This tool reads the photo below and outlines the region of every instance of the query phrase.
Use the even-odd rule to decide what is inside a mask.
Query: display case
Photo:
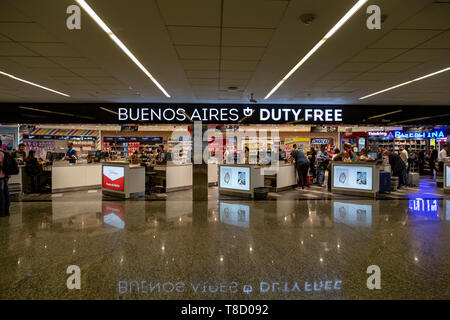
[[[379,170],[375,162],[355,161],[357,162],[343,162],[337,161],[332,163],[331,171],[332,173],[331,182],[332,184],[331,189],[333,193],[349,194],[353,195],[366,196],[375,198],[379,191]]]
[[[246,198],[253,198],[255,188],[264,187],[264,175],[262,174],[260,166],[240,164],[235,164],[231,165],[219,165],[219,194],[235,196]]]

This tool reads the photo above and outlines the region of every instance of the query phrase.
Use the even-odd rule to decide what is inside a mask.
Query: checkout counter
[[[443,185],[444,194],[445,193],[450,193],[450,158],[447,158],[444,162]]]
[[[375,198],[379,191],[380,169],[381,167],[375,162],[361,161],[349,162],[333,161],[331,169],[331,190],[333,193],[357,195]]]
[[[295,164],[288,163],[281,160],[277,169],[271,170],[270,171],[270,167],[264,167],[264,182],[266,187],[268,187],[271,192],[278,192],[286,190],[291,189],[297,186],[297,172]]]
[[[100,188],[102,179],[101,176],[101,163],[82,163],[84,162],[70,163],[67,161],[55,161],[51,167],[51,179],[52,193],[81,190],[85,189]]]
[[[264,177],[261,166],[248,164],[224,164],[219,166],[219,194],[235,196],[243,198],[253,198],[254,194],[254,189],[257,188],[264,187]]]
[[[101,170],[102,194],[112,196],[123,198],[129,198],[132,194],[140,196],[144,196],[145,192],[145,167],[138,164],[130,164],[127,162],[103,162]]]

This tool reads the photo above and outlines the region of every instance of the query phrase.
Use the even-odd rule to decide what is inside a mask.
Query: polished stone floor
[[[209,202],[192,203],[189,191],[170,193],[165,201],[125,201],[102,198],[100,190],[93,190],[51,195],[42,199],[13,202],[10,217],[0,218],[0,299],[450,299],[450,199],[435,190],[404,190],[402,196],[377,200],[327,194],[317,186],[303,191],[288,191],[276,200],[254,201],[218,197],[216,188],[210,188]],[[366,283],[369,276],[366,272],[369,265],[378,265],[381,271],[381,290],[368,290]],[[67,290],[68,265],[78,265],[81,271],[81,290]]]

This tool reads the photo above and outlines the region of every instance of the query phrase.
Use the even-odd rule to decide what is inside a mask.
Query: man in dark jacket
[[[298,188],[300,188],[300,186],[303,190],[305,185],[309,187],[307,184],[307,176],[310,162],[309,161],[306,157],[304,152],[302,150],[298,150],[296,144],[294,144],[293,147],[294,151],[291,152],[290,158],[295,160],[295,163],[298,175]]]
[[[383,153],[388,156],[390,165],[394,176],[399,178],[399,187],[406,184],[406,181],[404,181],[404,176],[403,174],[406,169],[406,166],[404,162],[400,157],[398,154],[392,152],[386,151]]]

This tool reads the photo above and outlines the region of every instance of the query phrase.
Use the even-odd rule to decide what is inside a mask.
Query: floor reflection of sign
[[[446,207],[445,205],[446,211],[445,209],[446,215],[446,220],[450,220],[450,200],[445,200],[445,203]]]
[[[250,191],[250,167],[230,166],[220,166],[220,188],[234,189],[237,190]]]
[[[103,215],[103,219],[104,223],[119,229],[124,229],[125,223],[124,211],[124,207],[123,206],[106,203],[103,203],[102,206]]]
[[[352,203],[334,202],[333,206],[334,210],[334,218],[335,222],[343,223],[349,225],[366,227],[370,227],[372,223],[372,205],[368,205],[362,204]]]
[[[108,166],[104,165],[103,168],[103,188],[108,189],[120,191],[124,191],[124,167],[118,166]]]
[[[416,217],[420,217],[428,219],[440,220],[439,213],[439,205],[437,199],[430,199],[417,198],[409,200],[409,210],[412,215]]]
[[[222,223],[248,228],[249,226],[249,221],[250,207],[247,205],[235,204],[220,202],[220,220]]]
[[[366,190],[372,190],[372,167],[358,166],[341,166],[335,165],[333,171],[334,169],[333,180],[333,187],[338,188],[344,188]]]

